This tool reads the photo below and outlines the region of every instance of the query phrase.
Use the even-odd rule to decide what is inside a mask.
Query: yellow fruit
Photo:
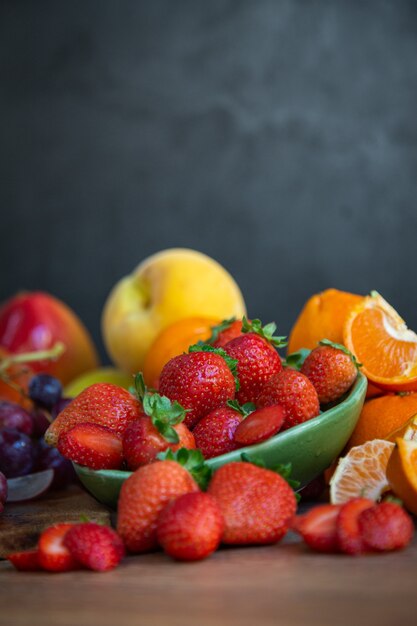
[[[112,290],[105,304],[102,317],[102,328],[104,341],[109,354],[118,367],[128,372],[134,373],[142,369],[147,351],[158,334],[169,325],[182,318],[200,316],[219,319],[224,319],[234,316],[241,318],[246,312],[245,304],[240,289],[230,274],[215,260],[197,251],[177,248],[165,250],[147,258],[128,276],[120,280]]]
[[[127,389],[134,384],[133,376],[125,373],[112,367],[102,367],[88,372],[76,378],[64,388],[64,396],[72,398],[76,396],[87,387],[93,384],[101,382],[111,383]]]

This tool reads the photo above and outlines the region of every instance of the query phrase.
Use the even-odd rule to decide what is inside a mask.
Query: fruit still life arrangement
[[[83,518],[77,523],[60,523],[44,528],[35,547],[6,556],[16,569],[28,571],[111,570],[127,555],[141,554],[161,549],[177,561],[203,560],[223,545],[244,546],[277,544],[288,532],[301,549],[349,555],[364,555],[403,549],[412,541],[417,507],[417,336],[378,292],[365,296],[330,289],[309,298],[287,337],[278,334],[275,322],[265,324],[247,312],[242,293],[231,275],[217,262],[196,250],[174,249],[153,254],[113,287],[103,308],[102,335],[113,366],[100,367],[95,346],[80,318],[62,302],[46,293],[17,294],[0,307],[0,517],[7,503],[28,501],[78,481],[99,501],[118,511],[114,529]]]

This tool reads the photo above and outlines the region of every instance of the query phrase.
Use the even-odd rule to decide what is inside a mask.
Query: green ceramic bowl
[[[322,413],[317,417],[283,432],[260,444],[243,448],[205,461],[214,469],[232,461],[239,461],[243,451],[250,456],[261,458],[267,467],[292,462],[292,477],[300,482],[300,487],[304,486],[329,466],[344,448],[358,420],[366,395],[367,379],[360,373],[354,385],[342,402]],[[74,464],[78,477],[87,489],[98,501],[116,508],[119,493],[123,482],[130,476],[132,472],[116,470],[94,470]]]

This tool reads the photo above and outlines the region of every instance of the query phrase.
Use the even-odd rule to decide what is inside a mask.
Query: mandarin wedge
[[[396,441],[396,445],[389,460],[387,468],[387,475],[388,481],[393,491],[403,502],[406,508],[417,516],[417,441],[407,440],[399,437]]]
[[[417,391],[417,335],[407,327],[404,321],[390,304],[375,291],[369,296],[363,299],[350,313],[345,322],[343,332],[344,343],[362,365],[362,371],[373,384],[388,391]]]
[[[345,457],[340,458],[336,469],[330,481],[330,501],[334,504],[342,504],[353,498],[361,497],[376,501],[389,486],[386,476],[386,470],[389,458],[394,448],[394,443],[383,440],[371,440],[362,445],[350,449]]]

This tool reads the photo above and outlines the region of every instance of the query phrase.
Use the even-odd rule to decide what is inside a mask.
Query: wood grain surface
[[[416,623],[417,541],[402,552],[356,558],[340,555],[321,555],[310,552],[290,534],[282,544],[259,548],[222,549],[205,561],[198,563],[176,563],[162,553],[128,557],[115,571],[104,573],[81,571],[58,574],[16,572],[8,562],[0,562],[0,626],[167,626],[311,626],[344,626],[361,625],[390,626],[397,623],[406,626]]]

